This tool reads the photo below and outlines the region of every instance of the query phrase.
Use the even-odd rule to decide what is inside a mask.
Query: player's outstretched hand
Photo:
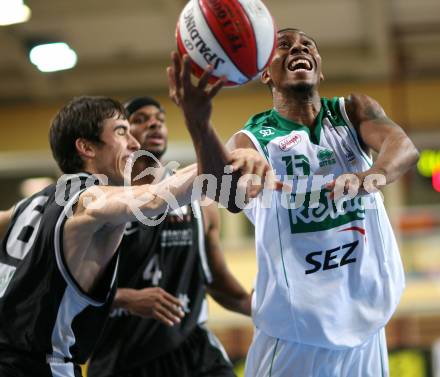
[[[191,61],[188,55],[181,56],[176,52],[171,53],[172,65],[167,68],[168,81],[169,85],[169,95],[173,102],[183,110],[188,126],[193,127],[197,126],[202,127],[208,123],[212,112],[212,105],[211,100],[220,90],[223,86],[226,80],[225,78],[221,78],[211,85],[208,83],[212,73],[213,67],[209,65],[196,84],[191,81]]]
[[[276,179],[275,174],[265,158],[255,150],[250,148],[239,148],[230,152],[230,163],[232,171],[235,172],[239,171],[241,175],[238,184],[239,190],[246,190],[246,198],[255,198],[264,188],[277,191],[286,190],[291,190],[290,186]]]
[[[139,290],[131,289],[129,297],[125,299],[126,301],[125,307],[133,314],[146,318],[154,318],[169,326],[172,326],[179,323],[184,316],[183,306],[178,299],[161,288],[157,287],[152,288],[146,288]]]

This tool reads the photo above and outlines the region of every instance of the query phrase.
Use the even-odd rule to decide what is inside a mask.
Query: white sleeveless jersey
[[[337,349],[358,346],[386,324],[395,310],[404,288],[404,273],[396,241],[379,192],[345,201],[339,212],[334,201],[330,200],[328,191],[320,188],[318,176],[338,175],[349,172],[366,171],[372,164],[370,157],[362,150],[355,130],[346,115],[344,98],[321,99],[322,105],[313,133],[306,127],[283,118],[274,110],[258,114],[251,118],[242,130],[252,141],[259,152],[264,155],[281,179],[288,179],[294,188],[293,194],[272,193],[260,195],[245,212],[255,226],[258,271],[253,302],[253,316],[255,325],[270,336],[316,346]]]

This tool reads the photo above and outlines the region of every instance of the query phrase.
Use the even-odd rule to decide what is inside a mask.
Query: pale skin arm
[[[176,200],[174,205],[179,206],[191,202],[192,184],[197,172],[197,167],[193,165],[179,171],[156,185],[147,185],[127,187],[94,186],[82,193],[71,217],[65,223],[63,236],[63,249],[67,265],[72,275],[84,291],[90,293],[99,281],[106,267],[116,251],[122,237],[126,222],[136,220],[136,212],[132,212],[134,208],[140,209],[137,215],[152,217],[163,213],[167,207],[167,199],[170,193]]]
[[[178,299],[158,286],[154,288],[146,288],[139,290],[128,288],[122,288],[118,289],[113,304],[113,308],[123,308],[127,310],[131,313],[146,318],[153,318],[168,326],[173,326],[179,323],[184,314],[182,305]],[[185,170],[190,171],[191,177],[186,181],[192,183],[187,187],[181,187],[182,190],[177,194],[182,199],[177,199],[180,205],[189,203],[191,199],[192,189],[192,185],[197,169],[196,165],[191,165],[190,167],[176,172],[177,173],[168,178],[173,184],[180,183],[180,176],[186,177]],[[166,204],[160,201],[161,196],[167,193],[168,188],[173,185],[165,185],[152,192],[160,193],[160,190],[166,190],[162,194],[158,195],[159,201],[152,206],[151,209],[146,208],[142,209],[145,216],[153,216],[149,213],[162,213],[166,208]],[[135,186],[137,190],[143,186]],[[178,176],[177,182],[173,179]],[[140,196],[144,195],[141,189]],[[155,208],[159,208],[159,211]]]
[[[365,95],[352,95],[346,99],[346,108],[347,114],[357,131],[363,145],[364,150],[368,153],[370,149],[377,153],[377,157],[371,168],[363,172],[357,172],[358,182],[354,184],[360,184],[362,188],[369,192],[374,192],[398,179],[413,166],[417,163],[419,154],[411,139],[407,136],[403,129],[389,118],[379,103],[373,99]],[[346,181],[342,180],[338,184],[344,184],[346,191],[354,181],[348,180]],[[372,173],[383,178],[379,180],[368,180],[372,177]],[[335,181],[326,187],[330,189],[335,189]]]
[[[197,165],[193,164],[189,166],[179,170],[174,174],[156,184],[137,185],[128,187],[102,186],[94,186],[85,191],[80,197],[77,210],[75,214],[77,217],[82,216],[87,216],[91,217],[95,228],[100,229],[105,225],[116,226],[131,221],[137,220],[137,212],[132,210],[138,209],[146,217],[151,217],[159,215],[165,212],[169,204],[173,204],[178,208],[191,202],[191,198],[193,185],[197,172]]]
[[[0,211],[0,240],[4,238],[5,235],[11,220],[13,213],[13,207],[6,211]]]
[[[176,208],[189,203],[196,198],[192,198],[194,181],[197,174],[197,166],[193,164],[179,171],[157,184],[126,187],[96,186],[90,188],[81,194],[78,202],[74,209],[74,215],[67,220],[64,229],[63,247],[67,265],[74,278],[85,292],[89,292],[95,287],[116,250],[121,240],[126,222],[137,220],[140,216],[151,217],[159,215],[165,212],[169,204]],[[229,155],[231,165],[238,169],[246,162],[248,168],[254,169],[252,164],[246,156],[246,151],[238,149]]]
[[[208,285],[208,293],[222,306],[227,309],[249,316],[251,315],[251,294],[244,289],[237,279],[233,276],[226,263],[225,258],[220,243],[220,218],[217,206],[213,203],[208,205],[204,204],[202,207],[204,217],[205,229],[205,240],[209,266],[212,273],[213,282]]]

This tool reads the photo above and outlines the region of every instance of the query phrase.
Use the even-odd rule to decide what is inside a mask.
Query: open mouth
[[[309,61],[305,59],[300,58],[292,61],[289,63],[288,68],[291,71],[295,72],[299,72],[304,71],[302,72],[311,71],[313,68],[312,63]]]
[[[149,133],[145,138],[146,140],[159,142],[164,140],[164,136],[160,133]]]
[[[164,143],[164,138],[162,137],[149,137],[144,140],[151,146],[162,146]]]

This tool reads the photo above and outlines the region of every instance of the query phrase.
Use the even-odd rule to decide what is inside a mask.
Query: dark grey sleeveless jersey
[[[91,294],[84,293],[68,270],[63,253],[63,228],[71,209],[80,194],[90,182],[91,176],[79,175],[67,180],[57,188],[52,185],[18,204],[6,235],[1,244],[0,257],[0,376],[52,376],[78,376],[79,368],[76,364],[83,363],[88,359],[110,310],[110,302],[116,288],[115,276],[117,268],[117,254],[112,260],[99,287]]]
[[[180,299],[186,312],[181,324],[169,327],[154,319],[147,319],[132,315],[123,309],[113,310],[89,366],[89,376],[94,377],[111,375],[141,365],[172,350],[180,345],[195,328],[200,319],[205,301],[205,286],[211,279],[205,253],[203,224],[199,205],[195,203],[191,206],[182,207],[183,219],[179,220],[176,213],[170,213],[160,225],[153,227],[148,227],[140,223],[133,223],[128,225],[121,244],[120,267],[118,282],[118,287],[126,287],[139,289],[158,286]]]

